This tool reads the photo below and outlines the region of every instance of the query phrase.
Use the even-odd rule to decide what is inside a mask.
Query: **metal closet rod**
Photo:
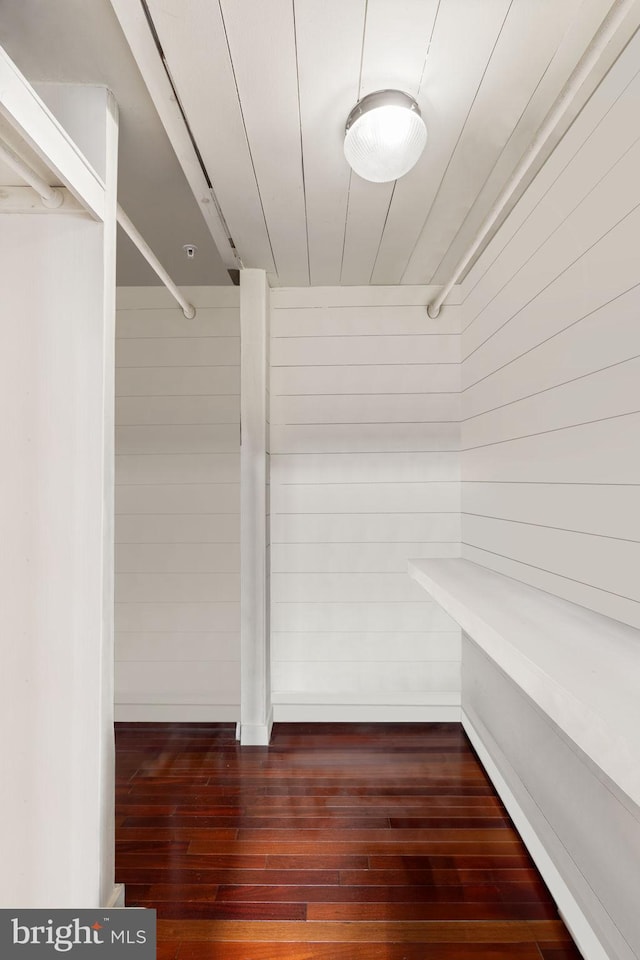
[[[590,43],[558,96],[522,157],[482,223],[474,239],[454,269],[449,279],[434,299],[427,306],[427,313],[432,320],[438,317],[441,306],[454,285],[470,262],[543,147],[622,22],[637,0],[615,0]]]
[[[193,319],[196,314],[196,308],[185,298],[172,280],[140,233],[119,204],[117,204],[117,221],[142,254],[180,306],[186,319]]]
[[[60,190],[51,186],[38,174],[17,154],[4,142],[0,141],[0,159],[9,166],[40,195],[43,205],[52,208],[57,208],[61,206],[64,198]]]
[[[147,243],[122,208],[118,204],[117,209],[117,221],[121,226],[181,307],[185,318],[192,319],[196,314],[196,309],[182,294],[161,264]],[[50,208],[58,208],[62,205],[64,198],[63,193],[57,188],[51,186],[38,174],[17,154],[8,146],[0,140],[0,159],[13,169],[16,173],[38,193],[44,205]]]

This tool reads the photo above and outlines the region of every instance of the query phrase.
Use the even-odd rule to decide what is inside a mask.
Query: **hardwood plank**
[[[529,943],[487,944],[416,944],[394,943],[375,944],[350,942],[344,943],[291,942],[278,944],[277,960],[540,960],[540,954],[535,945]],[[275,960],[272,943],[242,943],[226,943],[224,947],[224,960]],[[220,945],[216,942],[188,942],[180,945],[179,960],[220,960]]]
[[[431,903],[424,901],[402,902],[373,901],[364,903],[360,902],[320,902],[307,904],[307,920],[338,920],[347,921],[384,920],[388,921],[441,919],[448,920],[508,920],[557,919],[557,912],[554,905],[537,903],[509,904],[497,902],[443,902]]]
[[[350,886],[340,885],[306,886],[249,886],[241,883],[220,886],[217,899],[223,901],[227,900],[278,901],[298,900],[308,903],[318,902],[329,903],[349,902],[361,904],[369,902],[391,903],[416,901],[425,902],[458,902],[467,899],[488,902],[500,900],[499,889],[494,885],[441,885],[412,883],[408,877],[406,884]]]
[[[432,841],[432,846],[453,846],[472,845],[475,841],[479,848],[483,846],[483,836],[487,842],[495,846],[513,847],[518,849],[520,842],[515,831],[510,828],[498,829],[432,829],[427,827],[386,829],[380,828],[354,826],[348,829],[348,837],[366,841],[378,840],[392,842],[396,839]],[[310,828],[301,826],[295,830],[301,840],[322,840],[332,842],[340,842],[343,838],[342,827]],[[281,829],[267,828],[240,828],[238,835],[239,840],[261,840],[268,841],[280,839],[287,828],[284,823]],[[128,818],[126,825],[136,825],[130,823],[137,818]],[[173,822],[190,818],[174,818]]]
[[[369,857],[364,855],[327,854],[313,856],[313,868],[320,870],[326,869],[331,870],[367,870]],[[267,869],[274,870],[301,870],[309,863],[308,857],[292,855],[274,855],[265,857]]]
[[[421,854],[425,856],[465,856],[488,855],[509,857],[520,852],[522,843],[515,839],[501,842],[443,841],[427,839],[432,832],[423,830],[418,837],[412,836],[413,831],[388,831],[381,838],[375,830],[373,837],[367,836],[365,831],[358,831],[359,836],[352,840],[350,831],[347,840],[335,835],[330,837],[324,836],[314,841],[312,837],[313,831],[304,831],[304,836],[294,839],[283,831],[281,840],[276,837],[240,837],[235,841],[225,845],[217,841],[208,841],[206,831],[184,830],[167,830],[168,838],[181,839],[187,837],[193,841],[190,849],[195,853],[231,852],[235,849],[254,853],[279,854],[322,854],[332,852],[338,842],[343,852],[357,854],[369,852],[376,854]]]
[[[304,940],[313,942],[420,943],[472,942],[509,943],[544,940],[550,943],[567,942],[570,938],[563,924],[556,920],[497,922],[470,921],[463,924],[453,921],[400,921],[392,925],[378,921],[356,924],[334,921],[281,922],[277,921],[196,921],[158,920],[158,938],[184,942],[204,940],[221,943],[262,941],[273,943],[283,943]]]
[[[272,902],[212,902],[204,900],[196,901],[163,901],[132,899],[127,906],[152,907],[156,909],[158,919],[203,920],[248,920],[252,921],[261,920],[286,921],[305,920],[307,908],[304,903]]]

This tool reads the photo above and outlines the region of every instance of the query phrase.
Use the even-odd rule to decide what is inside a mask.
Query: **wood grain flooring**
[[[546,888],[459,724],[277,724],[269,748],[239,747],[231,724],[117,724],[117,881],[126,884],[127,905],[156,908],[158,915],[158,960],[576,960],[580,958]]]

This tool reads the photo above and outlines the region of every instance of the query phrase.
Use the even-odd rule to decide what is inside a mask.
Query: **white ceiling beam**
[[[158,114],[226,269],[237,269],[243,265],[230,242],[228,230],[218,209],[217,200],[207,181],[161,58],[141,4],[125,0],[110,0],[111,3]]]
[[[245,268],[263,268],[273,277],[277,272],[255,170],[250,150],[222,13],[219,0],[164,0],[147,0],[147,5],[177,92],[235,244]]]
[[[63,183],[96,220],[104,220],[105,185],[91,165],[2,48],[0,46],[0,114],[51,171],[53,178]]]

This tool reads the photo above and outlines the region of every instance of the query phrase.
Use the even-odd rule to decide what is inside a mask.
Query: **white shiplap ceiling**
[[[267,269],[272,283],[284,285],[444,283],[612,4],[610,0],[147,0],[148,12],[176,90],[243,264]],[[370,184],[350,172],[342,152],[344,121],[359,97],[384,87],[399,87],[417,98],[429,129],[427,148],[415,169],[395,184]]]
[[[225,267],[236,262],[222,228],[228,230],[243,265],[267,269],[272,285],[420,284],[445,282],[614,0],[55,0],[0,0],[0,41],[31,81],[107,83],[121,106],[119,200],[179,284],[229,282]],[[426,149],[416,168],[395,184],[370,184],[352,174],[342,154],[343,130],[349,110],[362,95],[387,86],[403,89],[418,99],[430,133]],[[565,128],[640,23],[639,0],[564,120]],[[154,275],[124,237],[119,238],[119,283],[155,283]],[[210,182],[224,222],[210,233],[213,206],[206,181]],[[188,242],[198,243],[198,261],[187,263],[181,246]]]

